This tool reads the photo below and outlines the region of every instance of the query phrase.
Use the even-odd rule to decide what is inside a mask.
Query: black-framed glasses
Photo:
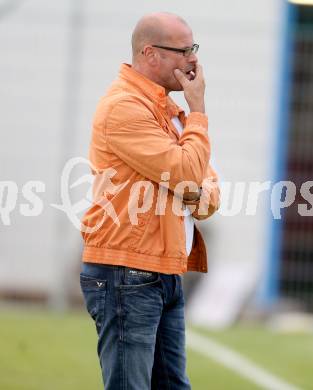
[[[182,48],[184,49],[170,47],[166,46],[156,45],[152,45],[152,47],[160,48],[163,49],[178,52],[183,53],[183,55],[187,57],[191,55],[191,54],[195,54],[198,52],[199,46],[198,44],[193,44],[193,46],[192,47]]]

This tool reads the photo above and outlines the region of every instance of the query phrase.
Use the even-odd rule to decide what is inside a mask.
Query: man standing
[[[118,78],[100,101],[94,119],[90,158],[95,178],[93,204],[83,218],[82,231],[85,242],[81,286],[88,311],[95,322],[98,335],[98,353],[106,390],[191,389],[186,375],[184,305],[181,275],[188,271],[207,272],[207,262],[204,242],[192,218],[203,219],[213,214],[219,206],[219,192],[216,175],[209,163],[210,150],[204,101],[205,84],[201,66],[197,62],[198,45],[194,43],[191,29],[184,20],[173,14],[157,13],[144,16],[137,24],[132,36],[133,65],[122,64]],[[187,117],[168,95],[172,91],[183,91],[190,110]]]

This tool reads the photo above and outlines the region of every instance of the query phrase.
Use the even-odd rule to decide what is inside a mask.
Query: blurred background
[[[189,372],[195,389],[313,389],[313,195],[311,191],[313,166],[313,1],[235,0],[231,2],[212,0],[158,2],[138,0],[127,3],[106,0],[68,0],[53,2],[34,0],[0,0],[0,130],[0,389],[70,389],[101,388],[96,352],[96,335],[84,309],[79,286],[82,240],[78,229],[80,217],[90,202],[90,174],[87,159],[93,113],[98,101],[117,74],[121,63],[131,61],[130,37],[137,20],[145,13],[157,11],[174,12],[186,19],[194,31],[194,40],[200,45],[199,58],[206,76],[206,104],[212,148],[212,164],[219,176],[222,190],[222,207],[212,218],[198,225],[206,240],[209,266],[208,275],[191,273],[184,277],[187,319],[193,333],[188,342]],[[219,356],[219,348],[227,348],[240,359],[245,357],[262,369],[261,380],[255,371],[240,370]],[[172,96],[187,111],[187,107],[180,93]],[[279,181],[295,183],[285,188]],[[206,347],[201,353],[199,336]],[[307,211],[305,216],[299,214],[299,207]],[[71,204],[70,213],[61,208]],[[290,195],[295,200],[287,207]]]

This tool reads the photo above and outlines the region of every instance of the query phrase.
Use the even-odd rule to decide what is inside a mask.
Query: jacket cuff
[[[208,129],[208,118],[206,114],[199,112],[193,112],[189,114],[186,120],[186,126],[191,125],[196,125],[200,126],[206,130]]]

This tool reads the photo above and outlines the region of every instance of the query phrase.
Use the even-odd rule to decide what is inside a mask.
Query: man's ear
[[[149,46],[145,46],[143,50],[142,51],[142,56],[143,54],[146,58],[146,60],[150,66],[154,66],[157,64],[158,60],[158,55],[154,49],[153,47]]]

